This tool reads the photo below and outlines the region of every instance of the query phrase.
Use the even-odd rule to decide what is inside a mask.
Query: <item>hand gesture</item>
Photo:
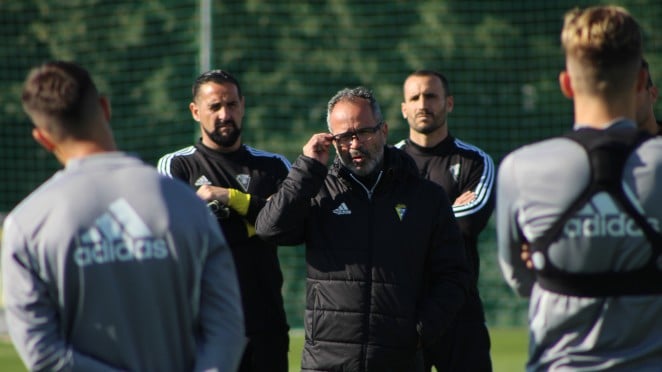
[[[317,133],[312,136],[308,142],[304,145],[303,150],[303,155],[307,156],[316,160],[326,165],[329,159],[330,149],[333,139],[333,135],[326,133]]]
[[[203,201],[209,202],[214,200],[218,200],[223,204],[228,204],[229,192],[227,188],[217,186],[207,185],[206,184],[201,186],[197,189],[196,193]]]

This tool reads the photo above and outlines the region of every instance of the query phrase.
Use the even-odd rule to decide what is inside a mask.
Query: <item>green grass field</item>
[[[496,328],[490,330],[490,338],[492,342],[492,365],[494,368],[494,372],[512,372],[523,371],[526,360],[526,355],[528,344],[528,336],[526,328]],[[300,367],[299,363],[301,359],[301,350],[303,347],[303,331],[294,331],[290,333],[290,372],[298,372]]]
[[[520,328],[496,328],[490,330],[492,345],[492,359],[494,368],[494,372],[506,372],[523,371],[526,359],[527,341],[527,334],[526,329]],[[7,372],[17,372],[26,370],[22,364],[10,342],[6,339],[0,339],[0,371]],[[289,361],[290,359],[290,372],[294,372],[299,371],[301,352],[303,345],[303,331],[296,330],[291,332],[291,339]]]
[[[511,372],[524,371],[524,367],[526,362],[528,343],[528,336],[526,328],[495,328],[489,330],[492,346],[491,351],[493,367],[494,372]],[[301,351],[303,347],[304,338],[302,330],[296,330],[291,332],[290,337],[290,350],[289,357],[290,365],[289,372],[298,372],[300,368]]]

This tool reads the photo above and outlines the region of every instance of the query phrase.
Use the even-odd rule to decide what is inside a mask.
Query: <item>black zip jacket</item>
[[[277,244],[286,245],[306,244],[307,275],[305,323],[306,338],[302,359],[302,371],[410,371],[420,342],[424,345],[431,343],[442,334],[464,303],[469,280],[469,271],[460,232],[447,197],[441,187],[418,176],[416,166],[411,158],[398,149],[386,147],[384,169],[373,190],[357,181],[336,159],[330,170],[314,159],[301,155],[293,165],[279,192],[275,194],[258,215],[256,226],[257,234]]]
[[[283,278],[277,254],[277,246],[251,234],[250,230],[260,209],[265,205],[266,199],[276,191],[287,174],[290,164],[288,160],[282,156],[243,145],[236,151],[231,153],[222,153],[209,149],[199,142],[194,145],[164,156],[159,160],[158,169],[160,173],[184,181],[196,189],[204,183],[227,188],[233,188],[251,195],[247,214],[243,216],[231,209],[228,217],[217,218],[231,249],[235,262],[241,293],[247,335],[266,333],[278,333],[287,332],[289,328],[284,310],[282,292]]]

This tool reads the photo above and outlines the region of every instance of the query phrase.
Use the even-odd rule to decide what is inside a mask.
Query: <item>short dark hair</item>
[[[86,129],[85,125],[90,113],[98,107],[91,103],[99,98],[99,94],[87,70],[73,62],[61,61],[51,61],[32,69],[28,75],[24,84],[21,98],[24,111],[35,121],[35,116],[39,116],[41,122],[46,125],[48,130],[56,134],[61,134],[65,131],[74,136],[84,133]]]
[[[337,103],[347,101],[352,102],[356,102],[359,100],[367,100],[370,106],[373,116],[378,124],[384,121],[380,106],[375,97],[372,91],[363,86],[359,86],[354,88],[345,88],[337,92],[329,101],[327,105],[327,126],[329,130],[331,130],[330,119],[331,114]]]
[[[242,97],[242,93],[240,85],[237,79],[232,75],[228,72],[220,69],[215,69],[202,73],[195,81],[192,87],[192,99],[195,100],[201,86],[207,83],[212,82],[219,84],[228,83],[234,84],[240,97]]]
[[[452,96],[448,79],[441,73],[433,70],[420,69],[422,70],[417,70],[410,74],[408,78],[413,76],[426,77],[430,77],[435,76],[440,79],[443,87],[445,96]]]

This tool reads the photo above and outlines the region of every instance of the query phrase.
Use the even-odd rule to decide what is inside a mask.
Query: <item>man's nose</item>
[[[217,115],[218,117],[223,120],[223,119],[227,119],[231,117],[230,112],[227,107],[222,107],[218,110]]]

